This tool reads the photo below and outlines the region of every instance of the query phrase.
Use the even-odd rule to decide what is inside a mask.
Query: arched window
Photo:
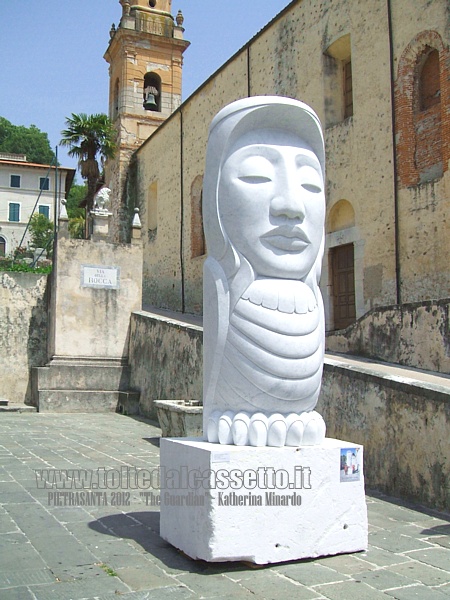
[[[161,78],[157,74],[153,73],[147,73],[144,78],[143,91],[143,105],[145,110],[157,112],[161,112]]]
[[[0,256],[5,256],[6,252],[6,239],[2,236],[0,236]]]
[[[411,187],[433,181],[441,177],[448,167],[450,155],[450,146],[445,143],[450,127],[444,115],[444,109],[448,102],[448,88],[440,83],[448,80],[448,69],[449,53],[437,31],[428,30],[420,33],[407,45],[398,62],[398,75],[395,85],[396,137],[396,148],[399,182],[401,187]]]
[[[416,142],[414,160],[417,170],[420,184],[441,177],[443,172],[442,137],[442,119],[440,101],[440,80],[439,51],[427,45],[417,57],[414,76],[414,114]]]
[[[202,192],[203,178],[200,174],[194,180],[191,187],[191,258],[202,256],[206,253],[205,237],[204,235],[202,211]]]
[[[439,103],[440,103],[440,78],[439,55],[438,51],[434,49],[424,53],[421,58],[420,62],[424,61],[420,68],[419,79],[419,88],[418,92],[419,98],[419,107],[421,111],[426,110]]]

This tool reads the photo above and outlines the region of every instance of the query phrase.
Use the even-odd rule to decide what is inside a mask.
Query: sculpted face
[[[218,190],[220,219],[225,232],[232,244],[250,263],[258,276],[291,279],[302,279],[309,273],[317,257],[323,235],[323,226],[325,215],[325,200],[323,176],[318,158],[307,144],[298,136],[285,131],[269,130],[257,130],[242,136],[232,148],[223,163]]]

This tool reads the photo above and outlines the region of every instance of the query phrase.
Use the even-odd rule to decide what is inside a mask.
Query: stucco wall
[[[191,187],[197,176],[203,176],[207,138],[209,125],[213,117],[223,107],[225,98],[231,101],[247,96],[247,56],[245,50],[236,56],[234,60],[227,64],[220,73],[208,82],[202,89],[201,93],[195,95],[184,104],[182,112],[183,168],[182,176],[183,180],[183,223],[182,244],[184,287],[184,312],[196,314],[202,314],[202,273],[204,257],[192,257],[191,200]]]
[[[117,359],[127,358],[128,353],[129,325],[131,311],[141,308],[141,298],[142,250],[140,244],[113,244],[102,241],[81,240],[69,239],[66,232],[60,228],[56,245],[57,259],[53,275],[52,300],[52,322],[49,349],[50,357],[97,357]],[[119,280],[118,289],[88,287],[84,287],[83,272],[84,266],[94,266],[118,269]]]
[[[140,311],[132,314],[131,319],[130,349],[129,360],[132,370],[130,386],[140,392],[140,413],[156,419],[156,411],[153,405],[154,400],[178,399],[189,400],[202,400],[202,383],[203,371],[202,348],[203,332],[202,327],[186,323],[176,319]]]
[[[31,367],[44,365],[47,360],[47,275],[28,273],[0,272],[0,397],[16,403],[31,403],[31,384],[30,379]]]
[[[182,200],[180,176],[181,164],[181,149],[179,144],[180,124],[180,114],[178,113],[163,126],[165,132],[164,136],[152,137],[152,145],[147,152],[148,143],[143,146],[141,151],[146,153],[146,160],[138,161],[138,202],[142,227],[142,236],[144,257],[143,274],[143,304],[149,304],[182,312],[183,295],[182,290],[182,275],[180,255],[181,207]]]
[[[342,331],[328,334],[326,340],[327,351],[364,356],[370,358],[442,373],[450,374],[450,299],[374,309],[355,324]]]
[[[450,179],[450,171],[447,171],[440,180],[400,190],[399,197],[400,214],[399,219],[401,235],[400,251],[402,284],[402,297],[404,302],[412,302],[440,298],[444,295],[450,295],[450,221],[449,217]],[[450,146],[450,135],[448,143]]]

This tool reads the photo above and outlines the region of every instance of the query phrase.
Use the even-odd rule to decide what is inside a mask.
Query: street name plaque
[[[89,287],[99,289],[120,289],[120,267],[109,266],[81,265],[81,287]]]

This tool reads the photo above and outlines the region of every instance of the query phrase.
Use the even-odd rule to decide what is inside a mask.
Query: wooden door
[[[332,258],[331,262],[332,268],[333,296],[334,318],[334,329],[343,329],[356,321],[355,298],[354,269],[354,249],[353,244],[346,244],[332,249]]]

